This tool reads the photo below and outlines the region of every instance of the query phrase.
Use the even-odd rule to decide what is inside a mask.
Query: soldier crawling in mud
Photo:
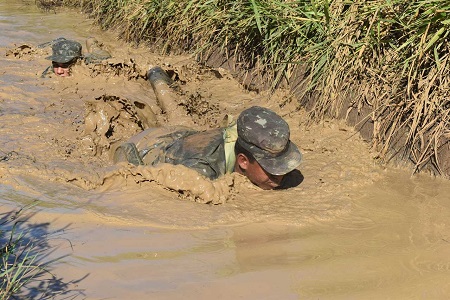
[[[300,163],[302,156],[296,145],[290,141],[290,130],[288,124],[280,116],[270,109],[257,106],[253,106],[241,112],[236,122],[226,127],[201,132],[182,126],[163,127],[149,128],[134,136],[114,150],[114,162],[128,162],[135,165],[156,165],[160,163],[180,164],[193,169],[212,180],[228,173],[236,172],[245,176],[254,184],[265,190],[286,188],[298,185],[302,180],[300,172],[296,169]],[[161,68],[157,67],[149,70],[147,77],[155,88],[155,81],[166,81],[171,80]]]
[[[50,66],[42,73],[41,77],[47,76],[50,70],[58,76],[67,77],[71,75],[71,68],[78,60],[83,58],[86,63],[95,63],[111,57],[109,53],[101,48],[98,42],[95,38],[91,37],[86,40],[87,53],[83,56],[82,51],[82,45],[76,41],[68,40],[62,37],[54,40],[53,41],[38,45],[38,48],[42,48],[49,45],[52,45],[52,55],[45,58],[52,61],[52,66]]]

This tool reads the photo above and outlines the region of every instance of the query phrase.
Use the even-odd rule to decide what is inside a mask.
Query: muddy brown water
[[[409,170],[391,166],[381,166],[367,144],[350,128],[340,122],[327,120],[315,125],[306,125],[305,112],[297,111],[291,96],[281,91],[272,96],[247,92],[223,70],[211,70],[197,66],[190,57],[154,55],[146,48],[134,48],[117,40],[114,34],[102,32],[82,15],[66,12],[44,14],[26,2],[0,0],[0,154],[4,159],[0,163],[0,208],[3,212],[38,201],[31,222],[48,224],[48,232],[58,232],[60,238],[51,241],[57,248],[53,256],[68,255],[54,266],[53,273],[69,284],[67,289],[79,299],[445,299],[450,296],[450,182],[424,174],[412,176]],[[157,114],[159,124],[184,124],[200,129],[218,127],[226,114],[237,115],[243,108],[256,104],[270,107],[284,116],[292,128],[292,138],[304,153],[304,161],[299,169],[304,179],[299,186],[283,191],[261,191],[236,174],[212,183],[183,168],[168,166],[153,169],[111,165],[108,148],[145,128],[145,111],[135,107],[150,107],[159,114],[156,97],[143,76],[148,67],[160,65],[174,73],[180,84],[180,106],[170,121]],[[50,47],[38,49],[37,45],[61,36],[83,42],[90,36],[96,36],[114,57],[101,65],[77,65],[71,78],[40,78],[40,74],[50,63],[43,58],[50,52]],[[200,204],[209,200],[220,205]]]

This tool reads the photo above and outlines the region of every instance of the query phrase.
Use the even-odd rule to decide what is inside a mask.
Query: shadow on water
[[[59,248],[52,243],[58,240],[71,245],[70,241],[63,237],[64,232],[69,229],[70,225],[50,232],[50,223],[34,223],[30,220],[37,214],[28,210],[30,206],[23,208],[6,212],[0,214],[0,255],[2,259],[0,273],[1,277],[0,282],[1,291],[0,296],[6,299],[73,299],[84,296],[83,291],[75,288],[78,283],[90,275],[88,274],[81,278],[73,280],[65,280],[52,272],[55,265],[62,262],[69,254],[55,255]]]

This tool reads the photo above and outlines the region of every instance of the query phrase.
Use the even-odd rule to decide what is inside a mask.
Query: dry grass
[[[445,153],[450,145],[449,132],[450,91],[448,58],[450,53],[448,16],[450,15],[450,3],[443,1],[412,2],[400,1],[371,1],[361,4],[354,3],[346,8],[347,13],[343,14],[342,8],[336,1],[330,11],[339,12],[340,16],[346,17],[345,26],[333,25],[335,40],[331,42],[328,50],[333,58],[327,65],[328,70],[321,74],[321,83],[317,85],[313,92],[317,100],[313,112],[314,117],[321,117],[325,115],[337,116],[344,110],[356,109],[362,112],[362,107],[368,107],[370,111],[366,116],[374,122],[373,141],[374,146],[381,151],[382,156],[388,159],[398,155],[412,161],[415,165],[414,172],[419,171],[426,167],[441,175],[450,175],[450,169],[442,170],[439,152]],[[391,151],[398,142],[402,143],[396,152]]]

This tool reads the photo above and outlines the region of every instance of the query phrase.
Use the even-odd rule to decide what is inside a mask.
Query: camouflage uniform
[[[237,123],[237,142],[245,149],[251,153],[264,170],[273,175],[283,175],[295,169],[301,162],[302,156],[296,145],[290,141],[290,131],[288,123],[274,112],[266,108],[255,106],[243,111],[238,118]]]
[[[75,41],[67,40],[64,38],[58,38],[53,41],[39,45],[38,48],[42,48],[48,45],[52,45],[52,55],[45,58],[47,59],[60,64],[70,64],[72,61],[75,62],[75,60],[82,57],[82,48],[81,44]],[[54,73],[53,66],[48,66],[41,75],[41,78],[43,78],[50,74]]]
[[[112,57],[110,53],[102,48],[100,42],[99,44],[98,40],[93,37],[89,37],[86,41],[86,48],[87,52],[84,56],[84,62],[87,64],[96,63],[100,63],[104,60],[108,59]]]
[[[264,170],[274,175],[285,175],[294,170],[300,163],[302,156],[296,145],[290,141],[290,133],[288,124],[279,116],[271,110],[255,106],[243,111],[238,117],[237,124],[223,128],[200,132],[184,127],[150,128],[133,137],[126,143],[120,146],[116,151],[114,157],[114,162],[127,161],[136,165],[156,165],[160,163],[181,164],[196,170],[201,174],[211,179],[215,179],[226,173],[233,173],[236,156],[234,152],[234,146],[236,142],[242,147],[251,153]]]
[[[48,60],[59,63],[68,63],[82,56],[82,48],[81,44],[75,41],[67,40],[63,39],[58,41],[52,45],[52,55],[45,58]]]
[[[168,127],[150,128],[131,138],[128,142],[123,144],[115,151],[114,162],[127,161],[136,165],[150,165],[154,166],[160,163],[181,164],[187,167],[194,169],[201,174],[211,179],[215,179],[225,174],[233,172],[234,162],[234,146],[236,138],[232,138],[236,136],[236,126],[205,131],[197,131],[182,126]],[[232,155],[226,155],[225,148],[233,150]],[[227,156],[233,158],[227,160]]]

